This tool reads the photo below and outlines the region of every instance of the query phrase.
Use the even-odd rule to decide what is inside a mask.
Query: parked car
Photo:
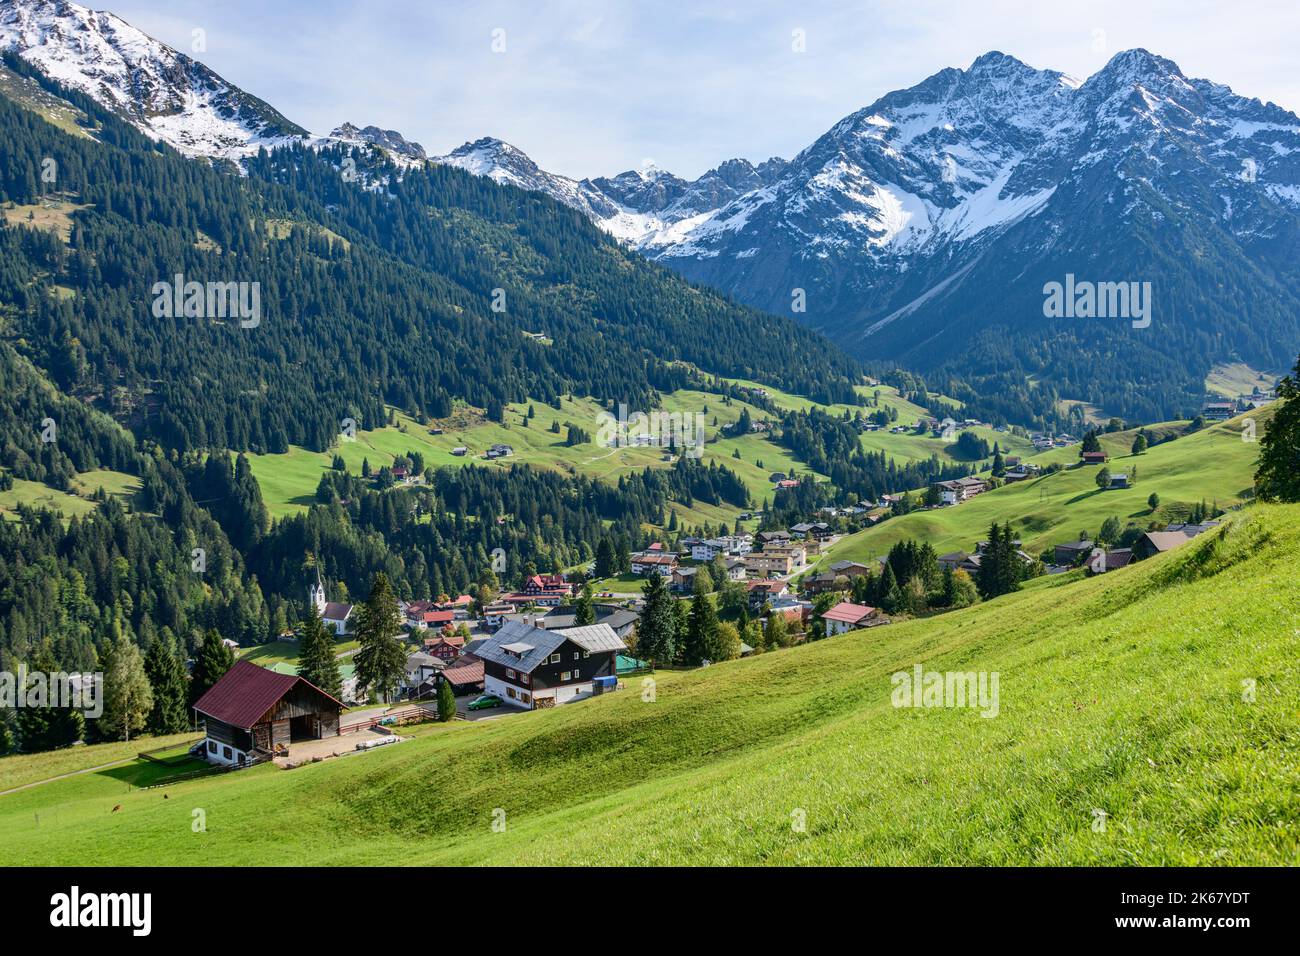
[[[492,694],[482,694],[470,702],[467,706],[467,710],[472,710],[489,709],[501,706],[503,702],[500,697]]]

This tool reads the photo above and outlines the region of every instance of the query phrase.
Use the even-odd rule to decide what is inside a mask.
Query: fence
[[[417,720],[436,719],[436,710],[419,705],[409,705],[380,714],[349,723],[340,723],[339,734],[343,735],[369,729],[381,724],[391,724],[396,725]]]
[[[189,741],[157,748],[137,753],[138,758],[145,761],[165,765],[173,762],[178,758],[186,758],[190,748],[204,737],[197,737]],[[158,756],[165,753],[172,753],[171,758],[165,758]]]

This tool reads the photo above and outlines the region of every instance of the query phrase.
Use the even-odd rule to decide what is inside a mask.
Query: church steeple
[[[327,602],[326,600],[325,587],[320,572],[319,566],[316,566],[316,573],[315,582],[310,586],[309,595],[310,602],[315,608],[317,612],[323,614]]]

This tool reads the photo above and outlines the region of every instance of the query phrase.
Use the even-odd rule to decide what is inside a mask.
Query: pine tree
[[[235,664],[234,650],[226,646],[216,630],[211,629],[205,635],[191,673],[190,694],[190,703],[191,707]]]
[[[85,730],[85,720],[81,711],[72,708],[48,706],[23,706],[17,711],[18,744],[24,753],[42,752],[70,745],[81,739]],[[33,659],[32,668],[20,689],[25,700],[32,700],[27,691],[37,685],[37,673],[44,675],[47,680],[59,670],[47,641],[41,645]],[[42,703],[50,702],[48,696]],[[101,684],[100,693],[104,690]]]
[[[342,682],[338,662],[335,654],[333,637],[325,626],[316,608],[313,604],[308,609],[308,615],[302,624],[299,652],[299,675],[334,698],[340,697]]]
[[[618,572],[612,543],[608,537],[603,535],[596,549],[594,574],[599,580],[614,576]]]
[[[151,645],[144,661],[145,672],[153,692],[153,705],[146,723],[146,730],[152,735],[164,735],[184,732],[190,726],[187,703],[188,689],[184,665],[170,637],[159,636]]]
[[[1264,501],[1300,502],[1300,359],[1291,375],[1283,378],[1277,389],[1278,401],[1272,418],[1260,442],[1259,464],[1255,477],[1257,495]]]
[[[886,561],[881,575],[876,584],[876,591],[877,595],[875,603],[887,612],[892,613],[899,611],[902,601],[902,593],[897,581],[892,565]]]
[[[643,587],[645,602],[637,627],[637,655],[656,666],[675,659],[677,624],[674,601],[662,576],[654,573]]]
[[[457,710],[454,692],[448,680],[440,680],[437,692],[437,711],[439,720],[445,722],[454,719]]]
[[[380,572],[375,575],[370,594],[366,602],[358,608],[355,632],[360,645],[355,660],[358,684],[378,694],[381,700],[387,700],[404,676],[406,656],[400,637],[401,619],[400,609],[386,574]]]
[[[104,711],[100,720],[103,727],[129,742],[132,731],[144,728],[154,706],[153,692],[144,668],[144,662],[137,645],[125,634],[121,634],[112,647],[104,679]]]
[[[575,626],[584,626],[594,624],[596,620],[593,598],[592,586],[588,581],[583,587],[575,606],[576,608],[574,622]]]
[[[697,573],[683,650],[683,660],[689,665],[698,665],[711,658],[715,646],[718,621],[715,607],[711,598],[709,586],[701,579],[701,575]]]

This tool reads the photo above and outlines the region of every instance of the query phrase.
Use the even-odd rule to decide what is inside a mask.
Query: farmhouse
[[[1100,451],[1086,451],[1081,453],[1080,458],[1083,465],[1091,465],[1104,464],[1108,459],[1107,453]]]
[[[1211,420],[1221,421],[1226,420],[1232,417],[1236,414],[1236,407],[1234,402],[1209,402],[1204,405],[1202,413],[1202,417]]]
[[[1159,553],[1166,552],[1190,540],[1197,532],[1187,530],[1187,528],[1197,526],[1187,526],[1179,530],[1169,530],[1148,532],[1133,545],[1133,555],[1135,559],[1142,560]]]
[[[474,653],[484,661],[484,690],[513,705],[531,709],[566,703],[592,695],[598,682],[616,677],[616,655],[628,647],[607,624],[599,624],[554,631],[536,627],[524,621],[512,621],[478,647]]]
[[[194,710],[204,717],[206,725],[205,756],[211,762],[236,766],[266,758],[295,741],[338,736],[342,703],[299,676],[277,673],[241,659],[195,703]]]
[[[1092,540],[1078,540],[1054,546],[1054,559],[1057,565],[1071,566],[1076,564],[1091,552],[1095,546]]]
[[[838,635],[848,631],[869,626],[879,615],[878,609],[868,606],[855,604],[850,602],[841,602],[822,614],[828,636]]]
[[[431,627],[438,628],[450,623],[456,618],[453,611],[440,609],[434,602],[426,600],[407,602],[404,608],[405,621],[408,626],[413,628],[426,629]]]
[[[630,561],[631,570],[634,574],[645,575],[654,573],[670,577],[677,565],[677,556],[660,551],[647,551],[632,554]]]

